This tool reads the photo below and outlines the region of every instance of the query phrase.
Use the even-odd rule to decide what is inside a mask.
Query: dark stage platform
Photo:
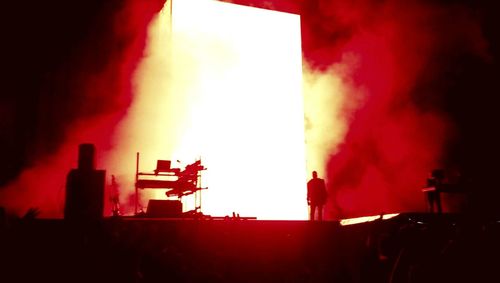
[[[455,215],[402,214],[394,218],[346,226],[341,226],[339,222],[277,221],[237,220],[174,220],[126,218],[113,218],[91,223],[72,223],[61,220],[11,220],[1,224],[0,236],[1,242],[0,282],[249,282],[500,282],[499,236],[500,232],[500,223],[492,219],[479,221]]]

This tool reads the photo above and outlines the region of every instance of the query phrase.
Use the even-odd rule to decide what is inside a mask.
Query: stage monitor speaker
[[[105,178],[105,170],[86,170],[72,169],[67,177],[66,190],[66,199],[64,211],[64,218],[70,220],[97,220],[103,218]]]
[[[173,200],[157,200],[153,199],[149,200],[146,214],[149,217],[173,218],[181,217],[182,213],[182,205],[181,201]]]

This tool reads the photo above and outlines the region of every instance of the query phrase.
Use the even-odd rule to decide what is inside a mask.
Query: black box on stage
[[[181,201],[175,200],[157,200],[151,199],[153,200],[149,200],[146,215],[149,217],[157,217],[174,218],[182,216],[182,205]]]
[[[71,220],[97,220],[103,218],[104,202],[105,176],[105,170],[88,170],[72,169],[67,176],[66,191],[66,198],[64,212],[64,218]]]

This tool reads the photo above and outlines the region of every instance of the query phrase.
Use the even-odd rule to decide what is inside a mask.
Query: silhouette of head
[[[312,172],[312,176],[315,180],[318,176],[317,175],[317,172],[315,171]]]

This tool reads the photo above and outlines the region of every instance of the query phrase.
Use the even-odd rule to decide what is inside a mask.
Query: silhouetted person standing
[[[434,206],[437,210],[437,213],[441,214],[442,210],[440,194],[443,188],[444,182],[444,170],[440,169],[436,169],[432,171],[431,176],[427,181],[427,187],[432,187],[435,189],[427,191],[427,195],[430,213],[434,213]]]
[[[112,215],[115,216],[120,216],[121,212],[120,211],[119,192],[119,186],[114,175],[110,176],[112,177],[110,188],[111,190],[110,195],[111,193],[110,200],[112,204]]]
[[[327,197],[327,193],[325,183],[325,181],[317,176],[317,172],[313,170],[312,175],[312,179],[308,181],[307,186],[307,200],[310,207],[310,220],[314,220],[316,212],[317,210],[317,219],[321,221],[322,220],[323,208],[326,202]]]

